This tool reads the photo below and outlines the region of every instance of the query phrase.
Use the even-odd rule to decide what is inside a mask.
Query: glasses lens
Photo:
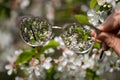
[[[20,24],[21,30],[21,35],[24,41],[31,46],[41,46],[45,44],[50,38],[52,33],[51,25],[46,22],[46,21],[41,18],[37,17],[33,17],[27,16],[29,17],[25,17],[21,18]]]
[[[76,52],[77,53],[87,53],[90,49],[92,45],[92,43],[90,39],[90,32],[91,32],[88,26],[83,27],[77,24],[68,24],[64,26],[63,29],[62,37],[64,41],[64,42],[68,48]]]

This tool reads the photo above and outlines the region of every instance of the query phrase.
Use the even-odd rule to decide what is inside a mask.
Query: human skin
[[[120,57],[120,31],[119,33],[120,27],[120,9],[118,9],[116,10],[108,16],[104,22],[100,25],[99,24],[98,29],[102,31],[102,32],[98,34],[94,31],[91,32],[92,39],[91,37],[91,39],[96,42],[103,43],[103,42],[108,46],[113,49],[114,49],[118,56]],[[97,38],[96,36],[97,34]]]

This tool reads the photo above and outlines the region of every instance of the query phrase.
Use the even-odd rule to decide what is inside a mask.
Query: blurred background
[[[8,63],[7,58],[8,55],[12,55],[14,52],[19,50],[27,46],[22,40],[20,36],[19,31],[20,27],[19,24],[18,24],[21,16],[30,15],[36,16],[40,16],[46,19],[50,24],[58,26],[62,26],[67,23],[74,22],[75,22],[75,20],[74,15],[79,14],[85,14],[89,9],[89,0],[0,0],[0,80],[14,80],[14,74],[10,76],[8,76],[6,71],[4,67],[6,63],[7,64]],[[100,77],[106,77],[107,75],[108,79],[106,80],[117,80],[118,77],[118,80],[119,80],[118,76],[120,75],[120,72],[115,72],[111,73],[105,73],[105,76],[104,74]]]

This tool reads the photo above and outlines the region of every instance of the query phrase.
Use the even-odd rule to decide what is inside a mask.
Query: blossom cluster
[[[103,8],[102,9],[98,9],[98,11],[95,7],[95,9],[90,9],[87,13],[89,20],[89,22],[95,26],[97,26],[103,22],[109,14],[110,13],[114,10],[116,9],[120,9],[120,1],[118,0],[97,0],[99,8]]]
[[[111,59],[112,53],[110,51],[106,51],[104,54],[108,56],[104,58],[102,62],[100,62],[98,61],[99,55],[99,50],[95,48],[92,51],[91,57],[90,54],[80,55],[77,54],[71,50],[66,47],[61,37],[57,37],[53,40],[58,41],[59,41],[60,45],[58,47],[57,45],[57,50],[61,51],[60,56],[57,57],[59,58],[55,58],[51,56],[45,56],[47,53],[47,55],[56,54],[56,55],[59,53],[56,53],[54,48],[50,48],[44,51],[45,52],[41,54],[40,53],[39,58],[32,57],[29,61],[27,67],[25,63],[19,64],[20,70],[21,70],[25,71],[27,78],[27,79],[32,80],[37,80],[42,79],[40,80],[45,80],[48,75],[47,76],[46,72],[52,69],[53,67],[55,71],[56,71],[54,75],[53,74],[53,79],[56,80],[84,80],[86,76],[88,68],[89,69],[95,71],[96,74],[99,75],[100,75],[107,71],[113,72],[115,70],[120,70],[119,65],[120,67],[120,60],[116,60],[118,59],[116,58]],[[12,72],[17,73],[17,66],[19,66],[15,64],[16,60],[18,57],[18,55],[22,54],[23,51],[19,50],[20,51],[16,51],[14,55],[13,54],[12,59],[9,59],[8,57],[10,64],[6,65],[5,67],[8,71],[9,76],[10,74],[11,76]],[[18,77],[16,77],[16,80],[19,80]],[[19,79],[22,80],[22,77]]]

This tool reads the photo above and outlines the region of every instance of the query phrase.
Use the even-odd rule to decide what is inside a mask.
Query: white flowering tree
[[[78,22],[76,23],[64,25],[65,26],[61,27],[51,25],[45,20],[43,18],[31,16],[27,16],[21,17],[19,23],[21,32],[20,34],[24,41],[24,42],[30,46],[30,48],[17,51],[12,55],[13,56],[8,58],[9,64],[4,67],[8,70],[8,75],[15,74],[17,75],[16,80],[98,80],[100,79],[100,75],[106,72],[112,72],[115,70],[120,70],[120,61],[114,51],[110,49],[110,50],[104,52],[104,55],[101,62],[99,59],[101,51],[101,49],[100,44],[92,42],[90,39],[90,33],[92,29],[91,26],[97,26],[102,23],[109,14],[115,9],[120,9],[120,0],[91,0],[90,3],[90,10],[89,10],[84,14],[75,15],[75,19],[76,18]],[[59,36],[55,36],[58,34],[53,32],[53,29],[60,31]]]

